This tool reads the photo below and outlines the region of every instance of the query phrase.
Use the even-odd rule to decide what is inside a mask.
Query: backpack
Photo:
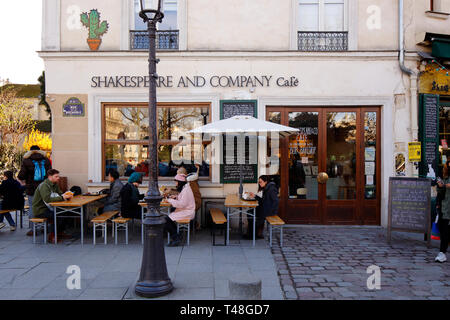
[[[40,164],[38,161],[34,160],[32,160],[32,161],[34,165],[34,181],[39,182],[43,181],[45,179],[46,175],[45,164],[45,160],[41,160]]]
[[[82,194],[82,190],[81,187],[77,186],[72,186],[70,189],[70,191],[74,193],[74,196],[80,195]]]

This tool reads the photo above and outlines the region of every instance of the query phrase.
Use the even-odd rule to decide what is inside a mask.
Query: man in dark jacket
[[[29,205],[28,214],[30,219],[33,217],[32,206],[34,194],[36,189],[40,183],[44,181],[47,176],[47,172],[51,169],[51,164],[50,160],[46,157],[46,153],[40,150],[39,146],[32,146],[29,152],[25,153],[23,162],[22,163],[20,171],[18,175],[18,179],[25,183],[26,193],[28,197],[28,207]],[[40,177],[36,176],[36,171],[39,167]],[[32,236],[32,229],[27,234],[28,236]]]
[[[5,179],[0,186],[0,195],[4,198],[0,208],[2,210],[9,210],[13,211],[18,210],[22,210],[24,207],[24,189],[18,181],[14,179],[12,171],[7,171],[4,173]],[[1,215],[0,216],[0,229],[6,225],[3,222],[4,218],[6,218],[10,226],[11,231],[16,231],[16,224],[12,218],[10,213],[6,213]]]
[[[99,214],[104,212],[115,211],[121,211],[121,198],[120,193],[123,187],[123,183],[120,181],[120,176],[117,170],[113,169],[110,169],[108,176],[110,183],[110,187],[108,197],[103,200],[102,203],[104,207],[99,209]]]
[[[145,197],[139,193],[138,187],[142,182],[142,176],[139,172],[134,172],[130,177],[127,183],[123,187],[120,192],[121,202],[121,216],[125,218],[141,219],[141,208],[138,201]]]

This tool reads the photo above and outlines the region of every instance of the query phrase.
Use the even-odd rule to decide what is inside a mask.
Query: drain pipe
[[[411,135],[412,141],[418,141],[418,98],[417,96],[418,90],[417,86],[418,74],[414,71],[410,69],[405,66],[405,57],[404,34],[404,0],[399,0],[399,60],[400,69],[410,77],[410,125]]]

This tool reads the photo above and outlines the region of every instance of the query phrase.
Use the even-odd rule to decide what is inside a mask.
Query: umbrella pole
[[[239,195],[240,199],[242,199],[243,191],[243,166],[244,165],[240,164],[240,170],[239,168],[240,174],[240,178]]]

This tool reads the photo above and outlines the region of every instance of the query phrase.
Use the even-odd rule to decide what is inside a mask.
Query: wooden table
[[[253,246],[255,246],[256,226],[256,208],[258,205],[258,201],[247,201],[240,199],[238,195],[234,194],[226,196],[225,202],[225,206],[227,209],[227,235],[226,244],[229,245],[229,225],[230,217],[239,214],[242,224],[242,211],[248,216],[253,217]],[[253,209],[253,214],[248,212],[248,209]]]
[[[143,222],[145,217],[144,211],[147,207],[148,206],[146,202],[139,202],[139,204],[141,207],[141,240],[143,245],[144,243],[144,226]],[[165,214],[169,215],[170,213],[171,204],[168,201],[164,200],[163,200],[160,205],[161,208],[167,208],[167,212]]]
[[[80,195],[74,197],[68,201],[54,202],[48,204],[53,207],[54,211],[54,226],[55,240],[55,244],[57,244],[57,215],[69,212],[74,214],[77,216],[64,216],[64,218],[75,218],[80,217],[81,233],[81,244],[83,245],[84,235],[83,231],[84,221],[84,206],[86,205],[107,197],[107,195],[89,196],[84,196]]]

